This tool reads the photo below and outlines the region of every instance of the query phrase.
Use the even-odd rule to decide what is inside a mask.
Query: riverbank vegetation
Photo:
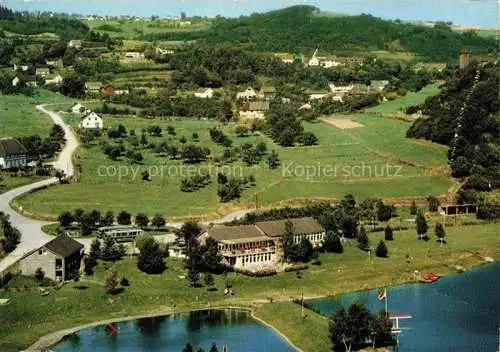
[[[111,319],[131,315],[150,313],[168,313],[175,309],[210,307],[224,305],[251,306],[288,311],[287,305],[275,307],[275,303],[261,306],[262,302],[285,300],[300,297],[302,293],[307,297],[322,295],[336,295],[346,292],[412,281],[414,271],[444,273],[454,272],[454,265],[468,266],[479,263],[482,257],[487,255],[499,259],[497,224],[483,225],[447,228],[446,244],[442,246],[436,241],[418,241],[415,230],[395,231],[394,240],[385,242],[391,255],[387,258],[370,257],[357,247],[353,239],[344,244],[344,254],[320,254],[321,265],[312,265],[298,275],[294,272],[286,272],[271,277],[255,278],[236,273],[224,275],[214,275],[214,290],[209,291],[202,287],[192,287],[186,277],[187,273],[183,261],[173,258],[166,259],[168,268],[161,274],[149,275],[139,271],[135,258],[127,258],[114,262],[99,261],[92,276],[82,278],[79,283],[70,282],[57,289],[53,288],[48,296],[41,296],[37,287],[17,285],[17,276],[0,293],[1,298],[10,298],[9,304],[0,307],[0,315],[7,324],[0,325],[1,350],[10,351],[23,349],[43,335],[53,331],[102,319]],[[294,328],[284,328],[289,322],[300,324],[300,306],[296,306],[291,312],[276,315],[272,313],[262,317],[268,322],[281,330],[298,346],[317,345],[316,336],[298,329],[313,329],[306,323],[297,326],[297,332],[286,334]],[[116,270],[118,282],[123,278],[127,279],[129,286],[123,286],[122,292],[111,297],[106,294],[104,284],[110,270]],[[369,233],[371,243],[375,244],[384,238],[384,232]],[[223,291],[229,284],[235,294],[227,297]],[[284,319],[287,315],[297,314],[297,318]],[[324,328],[328,325],[326,321],[321,324]]]

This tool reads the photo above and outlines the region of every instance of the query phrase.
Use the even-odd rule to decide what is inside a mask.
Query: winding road
[[[58,178],[51,178],[49,179],[14,189],[0,195],[0,211],[8,215],[13,226],[17,228],[21,233],[21,239],[16,249],[0,261],[0,273],[19,260],[28,252],[41,246],[54,238],[46,234],[42,230],[42,226],[52,223],[27,218],[10,207],[10,202],[17,197],[23,194],[54,184],[58,182]],[[66,142],[64,147],[59,154],[57,160],[51,164],[57,169],[63,170],[67,176],[73,176],[74,168],[72,161],[72,155],[79,145],[78,141],[71,129],[64,122],[60,115],[55,112],[45,109],[49,104],[35,106],[37,110],[51,118],[54,124],[60,125],[64,130]],[[229,214],[217,220],[211,221],[209,223],[221,223],[231,221],[242,217],[253,210],[240,210]],[[88,249],[92,239],[86,238],[84,239],[76,239],[80,242]],[[183,223],[169,223],[168,226],[180,228]]]

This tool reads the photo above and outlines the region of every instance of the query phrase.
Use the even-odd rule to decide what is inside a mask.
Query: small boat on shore
[[[424,274],[420,281],[427,283],[431,283],[437,281],[440,277],[441,276],[434,273],[426,273],[428,274]]]

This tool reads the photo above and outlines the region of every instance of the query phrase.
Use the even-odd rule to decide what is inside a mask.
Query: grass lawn
[[[206,288],[192,288],[186,279],[179,277],[186,274],[181,260],[167,259],[168,269],[160,275],[147,275],[138,271],[135,258],[128,258],[112,264],[100,262],[94,275],[78,283],[70,282],[58,290],[52,289],[50,295],[44,297],[23,278],[17,278],[12,281],[8,290],[0,291],[0,298],[9,298],[11,303],[0,307],[0,349],[7,352],[23,349],[43,335],[54,331],[95,321],[146,313],[167,314],[174,309],[203,308],[226,305],[256,308],[257,315],[280,330],[296,344],[308,351],[323,351],[309,346],[320,346],[325,336],[325,323],[316,315],[309,312],[305,325],[298,318],[298,307],[283,303],[263,304],[271,298],[275,302],[301,296],[335,295],[345,292],[371,288],[410,281],[414,271],[444,273],[453,272],[452,265],[456,264],[468,266],[479,261],[478,254],[499,258],[498,224],[447,228],[447,244],[440,248],[434,237],[429,242],[417,241],[415,230],[395,232],[395,241],[388,242],[389,258],[384,259],[373,257],[370,263],[366,252],[361,251],[351,242],[346,243],[344,254],[321,254],[321,266],[310,265],[298,278],[295,272],[284,273],[268,278],[253,278],[231,272],[226,279],[233,287],[235,295],[228,297],[223,294],[225,280],[223,276],[216,276],[215,287],[219,290],[209,293]],[[119,278],[126,277],[131,285],[115,296],[111,305],[103,284],[108,271],[112,266],[117,270]],[[372,249],[384,235],[381,233],[369,234]],[[317,330],[319,335],[309,333]]]
[[[35,108],[36,105],[46,103],[62,103],[70,100],[69,98],[44,90],[39,90],[39,93],[32,97],[21,95],[4,95],[0,94],[0,137],[16,137],[33,135],[38,134],[43,137],[49,136],[52,125],[51,119],[47,116],[38,112]]]
[[[394,100],[385,102],[381,104],[374,107],[369,108],[365,110],[366,112],[381,113],[389,113],[403,110],[410,106],[419,105],[425,102],[428,97],[436,95],[440,93],[440,83],[435,83],[426,86],[421,90],[417,92],[409,92],[404,96],[398,98]]]
[[[36,176],[18,176],[14,175],[4,172],[0,172],[0,193],[3,193],[15,188],[30,184],[36,182],[43,180],[46,177]]]
[[[225,166],[223,170],[239,177],[254,175],[258,184],[246,190],[239,201],[229,204],[221,204],[217,195],[216,168],[215,164],[208,162],[200,164],[201,169],[212,170],[212,184],[196,192],[186,193],[179,191],[180,183],[187,170],[182,161],[154,155],[150,150],[141,150],[145,160],[142,165],[132,165],[126,160],[112,161],[106,158],[97,142],[90,149],[80,148],[73,159],[82,166],[81,183],[57,186],[17,199],[23,208],[35,214],[47,214],[56,216],[63,211],[77,208],[119,211],[125,209],[133,213],[144,212],[151,216],[158,211],[168,218],[194,216],[217,217],[216,213],[226,213],[229,209],[254,207],[256,198],[260,206],[269,206],[280,202],[302,197],[338,199],[349,193],[365,197],[376,196],[389,198],[446,194],[455,183],[448,175],[446,163],[446,147],[423,141],[406,139],[405,134],[410,125],[406,122],[364,114],[352,117],[366,127],[348,130],[342,130],[322,122],[304,123],[305,129],[314,133],[319,139],[319,145],[310,147],[282,148],[265,136],[257,134],[241,138],[234,133],[235,124],[219,125],[232,139],[234,145],[264,141],[270,150],[277,149],[281,160],[281,168],[270,170],[264,160],[257,166],[247,167],[241,161]],[[149,142],[166,141],[181,148],[179,139],[182,135],[191,143],[210,148],[212,156],[221,155],[223,148],[213,143],[207,130],[218,123],[207,120],[144,119],[136,117],[121,117],[105,116],[106,128],[112,128],[121,123],[128,129],[134,129],[139,136],[142,130],[152,125],[160,125],[164,132],[162,137],[148,137]],[[148,169],[152,178],[151,182],[141,181],[140,172]],[[176,128],[177,136],[168,136],[165,131],[170,124]],[[192,142],[193,131],[200,135],[200,142]],[[120,170],[125,173],[122,178],[117,174]],[[68,115],[68,122],[77,122]],[[95,196],[100,194],[110,195],[106,197]]]

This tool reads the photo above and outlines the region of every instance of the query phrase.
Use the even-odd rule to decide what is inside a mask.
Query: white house
[[[256,98],[257,94],[253,88],[252,87],[248,87],[245,91],[237,93],[237,99],[247,100],[251,100],[255,98]]]
[[[94,112],[92,112],[85,116],[84,116],[79,124],[79,128],[88,129],[102,129],[103,127],[103,119],[98,115]]]
[[[35,71],[36,76],[40,76],[45,77],[49,75],[50,73],[50,69],[46,67],[39,67],[41,68],[36,68],[36,73]]]
[[[77,114],[77,113],[81,113],[87,110],[86,109],[82,104],[78,103],[71,107],[71,112]]]
[[[49,84],[58,85],[62,84],[63,80],[64,80],[62,76],[61,75],[57,75],[51,79],[46,79],[45,81],[45,85],[51,85]]]
[[[308,90],[306,92],[309,96],[309,100],[311,101],[316,100],[320,100],[326,97],[330,94],[330,92],[321,90],[320,91],[316,91]]]
[[[82,45],[81,40],[70,40],[68,44],[68,47],[77,48],[81,48]]]
[[[205,99],[209,98],[213,98],[213,96],[214,92],[212,88],[199,88],[194,94],[195,97]]]
[[[171,49],[164,49],[157,47],[156,50],[156,54],[161,55],[173,55],[175,52],[175,50]]]
[[[24,72],[28,71],[29,68],[28,65],[18,65],[14,64],[13,69],[13,71],[18,72],[16,71],[20,70]]]
[[[138,59],[143,59],[145,58],[145,54],[140,52],[128,52],[125,54],[125,58],[129,59],[140,60]]]
[[[345,94],[349,92],[353,89],[354,86],[352,84],[350,85],[338,85],[338,86],[333,83],[331,83],[330,82],[329,87],[332,93],[337,94]]]
[[[371,83],[371,87],[376,90],[379,91],[383,91],[388,84],[389,86],[389,81],[387,80],[372,80]]]
[[[255,101],[257,102],[252,102],[248,103],[248,106],[241,110],[240,113],[240,117],[246,119],[244,118],[255,119],[263,119],[265,118],[265,114],[269,109],[270,105],[269,101]]]
[[[19,168],[25,167],[27,163],[27,155],[28,151],[17,139],[5,138],[0,140],[0,168],[4,169]]]
[[[12,81],[12,86],[15,87],[19,85],[20,81],[21,80],[17,77],[15,77]]]
[[[323,58],[318,58],[321,66],[325,68],[337,67],[338,66],[342,65],[341,62],[337,61],[335,57],[321,57]]]

